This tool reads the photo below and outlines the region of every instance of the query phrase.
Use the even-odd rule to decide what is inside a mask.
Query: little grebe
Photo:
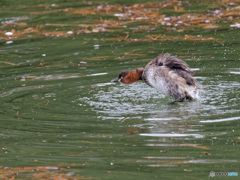
[[[147,64],[145,68],[138,68],[134,70],[130,70],[124,71],[119,74],[118,78],[114,79],[113,82],[120,82],[126,84],[130,84],[135,82],[139,80],[143,80],[147,84],[155,88],[166,96],[170,96],[174,98],[179,101],[192,100],[198,98],[198,92],[199,88],[196,81],[193,77],[194,72],[190,69],[187,63],[180,59],[167,53],[165,54],[161,54],[157,57]]]

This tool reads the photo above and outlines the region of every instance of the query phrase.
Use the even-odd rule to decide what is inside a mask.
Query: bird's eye
[[[123,78],[123,76],[121,76],[118,81],[119,81],[120,83]]]

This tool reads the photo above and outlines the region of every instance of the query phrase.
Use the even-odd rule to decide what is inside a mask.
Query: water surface
[[[144,1],[134,1],[129,4],[117,1],[107,1],[103,3],[99,1],[58,1],[47,2],[43,1],[33,2],[23,1],[16,3],[12,1],[2,1],[0,5],[5,9],[0,12],[1,25],[0,68],[1,129],[0,136],[1,178],[36,179],[52,178],[56,177],[74,179],[203,179],[209,178],[210,172],[239,172],[239,126],[240,118],[239,107],[240,77],[238,28],[236,24],[239,16],[234,16],[236,4],[226,4],[233,16],[227,16],[227,8],[222,7],[221,1],[215,4],[208,3],[180,2],[176,4],[159,4],[144,4],[145,14],[139,14],[138,8]],[[160,94],[154,89],[141,82],[130,85],[117,84],[111,82],[122,70],[143,67],[158,54],[167,52],[177,56],[187,62],[196,72],[195,76],[202,90],[199,100],[190,102],[171,103],[173,100]],[[188,17],[183,15],[188,12],[190,15],[197,14],[202,21],[189,22]],[[204,13],[208,13],[210,22],[206,21]],[[222,16],[222,20],[216,20],[214,15]],[[182,24],[181,20],[185,25],[177,26],[168,23]],[[124,6],[128,11],[120,10]],[[135,13],[126,14],[130,10]]]

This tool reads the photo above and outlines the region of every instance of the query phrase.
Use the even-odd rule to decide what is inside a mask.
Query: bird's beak
[[[119,78],[115,78],[117,79],[113,79],[112,82],[120,82],[121,79]]]

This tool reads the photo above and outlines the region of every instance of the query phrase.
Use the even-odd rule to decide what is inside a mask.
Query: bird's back
[[[156,58],[149,62],[145,68],[142,75],[142,78],[144,82],[162,92],[163,94],[174,97],[176,99],[180,100],[180,101],[188,99],[190,100],[198,98],[197,97],[197,91],[198,87],[196,82],[194,78],[191,76],[195,73],[194,72],[190,70],[190,69],[186,62],[183,61],[174,56],[172,56],[169,54],[161,54]]]

